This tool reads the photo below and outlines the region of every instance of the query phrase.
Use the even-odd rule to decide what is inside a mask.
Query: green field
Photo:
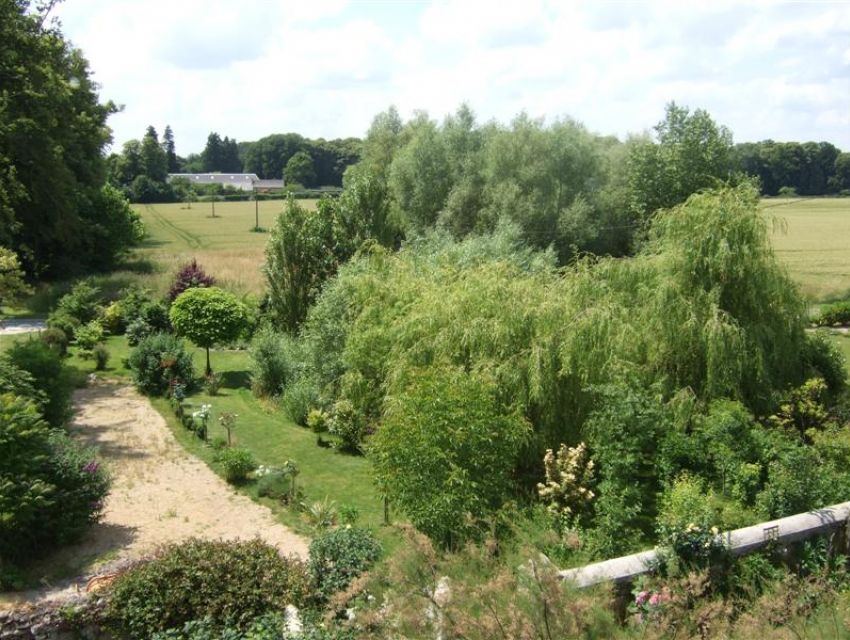
[[[787,266],[792,277],[808,300],[812,302],[823,302],[850,297],[850,198],[811,198],[807,199],[771,199],[763,201],[763,208],[775,218],[772,239],[778,259]]]
[[[135,253],[136,273],[131,276],[160,294],[165,292],[171,275],[178,266],[193,257],[226,288],[240,294],[261,294],[264,284],[261,268],[268,232],[251,232],[255,222],[255,202],[227,202],[216,204],[216,218],[211,218],[211,203],[194,203],[189,210],[185,204],[134,205],[147,226],[148,236],[142,248]],[[850,198],[811,198],[807,199],[765,199],[762,207],[773,217],[772,238],[777,256],[786,266],[808,300],[822,302],[850,296]],[[259,201],[259,223],[261,228],[270,229],[283,205],[281,201]],[[315,207],[315,200],[300,201],[303,206]]]
[[[259,295],[264,285],[261,269],[268,232],[285,203],[278,201],[259,201],[256,211],[254,202],[215,202],[216,217],[212,217],[212,203],[193,203],[190,209],[183,203],[134,205],[144,221],[148,235],[142,246],[134,255],[132,273],[124,275],[149,287],[157,294],[165,294],[171,277],[178,266],[195,257],[207,272],[215,276],[222,286],[241,295],[248,294]],[[302,200],[298,203],[309,208],[315,208],[316,200]],[[262,232],[253,231],[257,215]],[[120,278],[123,273],[119,272],[115,275]]]

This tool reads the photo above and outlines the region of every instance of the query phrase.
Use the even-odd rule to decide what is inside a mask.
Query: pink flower
[[[649,606],[654,607],[658,606],[660,604],[661,600],[661,599],[658,593],[653,593],[651,597],[649,599]]]
[[[639,606],[645,603],[649,594],[646,590],[638,592],[635,598],[635,604]]]

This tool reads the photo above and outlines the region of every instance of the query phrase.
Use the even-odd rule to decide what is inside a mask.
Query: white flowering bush
[[[589,506],[595,495],[591,488],[594,478],[594,463],[589,457],[585,443],[581,442],[574,448],[562,443],[556,455],[552,449],[548,449],[544,457],[545,483],[538,483],[537,488],[539,497],[548,504],[548,511],[560,521],[563,527],[568,528],[581,513]]]

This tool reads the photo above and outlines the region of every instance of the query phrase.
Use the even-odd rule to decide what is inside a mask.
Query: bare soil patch
[[[193,537],[239,539],[259,537],[278,548],[283,555],[294,555],[306,560],[309,542],[277,521],[269,509],[234,491],[203,462],[186,452],[175,439],[165,422],[147,400],[130,387],[104,383],[96,383],[75,393],[76,415],[70,429],[82,442],[97,447],[113,475],[113,487],[106,503],[103,518],[79,544],[61,550],[40,562],[37,568],[47,577],[59,567],[79,567],[78,572],[87,576],[52,584],[45,578],[43,588],[27,592],[0,594],[0,607],[72,595],[85,587],[87,577],[94,573],[106,572],[146,555],[160,545]]]

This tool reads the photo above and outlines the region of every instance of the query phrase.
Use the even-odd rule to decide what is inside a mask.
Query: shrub
[[[106,369],[110,356],[109,350],[107,348],[104,344],[98,344],[93,351],[93,358],[94,356],[96,370],[100,371]]]
[[[433,539],[446,546],[455,546],[481,533],[486,522],[510,495],[513,480],[512,473],[521,446],[529,436],[529,426],[522,417],[498,403],[495,382],[483,373],[469,374],[456,367],[436,367],[421,371],[412,379],[408,389],[394,398],[386,413],[384,422],[370,443],[378,483],[382,491],[409,516],[414,525]]]
[[[808,377],[820,377],[824,379],[830,392],[834,396],[841,392],[846,386],[847,374],[845,359],[838,347],[820,332],[812,334],[807,334],[804,355],[806,363],[810,369]]]
[[[45,344],[59,355],[64,357],[66,355],[69,341],[64,331],[58,328],[49,328],[39,333],[39,339]]]
[[[733,507],[729,509],[721,497],[706,489],[702,479],[683,473],[661,497],[657,525],[657,531],[661,543],[669,545],[676,556],[687,563],[701,563],[717,561],[724,550],[723,542],[717,537],[721,530],[734,528],[746,524],[736,517],[741,512]]]
[[[220,390],[221,384],[221,378],[211,371],[204,379],[204,388],[207,393],[211,396],[216,396]]]
[[[168,315],[168,310],[163,302],[146,301],[139,306],[137,315],[128,316],[128,323],[126,331],[129,346],[135,346],[145,337],[158,333],[170,333],[171,325]]]
[[[167,391],[172,380],[178,380],[190,386],[194,379],[194,370],[191,357],[186,351],[182,340],[167,334],[156,334],[143,339],[131,353],[127,361],[128,367],[133,370],[134,381],[138,389],[144,393],[154,395],[163,395]]]
[[[50,329],[61,331],[65,336],[67,343],[73,340],[76,328],[82,324],[75,318],[63,311],[54,311],[48,316],[47,325]]]
[[[183,543],[165,548],[156,558],[125,573],[113,585],[105,615],[112,626],[134,638],[148,638],[160,631],[179,628],[193,620],[208,619],[209,624],[219,631],[226,627],[246,628],[258,617],[281,610],[287,603],[301,607],[308,595],[308,578],[304,567],[298,560],[282,558],[277,549],[257,539],[250,541],[214,541],[191,539]]]
[[[111,335],[121,335],[126,329],[125,318],[123,314],[121,305],[119,301],[114,301],[104,308],[98,320],[102,327],[106,331]]]
[[[824,305],[821,309],[815,323],[819,326],[825,326],[846,325],[850,324],[850,301],[841,301],[832,304]]]
[[[816,451],[809,447],[795,444],[778,453],[777,457],[767,466],[767,481],[764,488],[757,496],[756,505],[766,518],[779,518],[823,507],[824,485],[828,485],[833,479],[821,476],[820,461]]]
[[[104,338],[103,327],[95,320],[79,326],[75,329],[75,342],[80,352],[80,356],[85,359],[91,359],[96,345],[102,342]]]
[[[95,460],[92,451],[82,448],[62,432],[52,431],[39,415],[36,405],[24,398],[6,393],[0,395],[0,439],[5,453],[0,458],[0,509],[0,567],[5,560],[15,562],[42,555],[55,545],[75,541],[89,524],[97,520],[109,487],[108,476]]]
[[[7,352],[10,362],[31,375],[35,388],[44,394],[43,417],[53,426],[60,426],[65,423],[70,415],[73,382],[68,371],[63,365],[60,355],[40,341],[35,339],[15,343]]]
[[[310,544],[309,553],[309,570],[317,592],[325,600],[335,593],[348,587],[352,580],[365,571],[380,557],[382,550],[381,546],[368,529],[345,526],[319,533]]]
[[[126,337],[129,346],[136,346],[145,338],[155,333],[151,327],[141,318],[137,318],[129,323],[126,329]]]
[[[798,195],[796,188],[791,186],[783,186],[778,189],[778,196],[783,197],[797,197]]]
[[[294,479],[292,475],[281,470],[272,470],[269,472],[259,477],[257,484],[257,492],[260,497],[266,497],[283,502],[287,502],[292,498],[294,491]]]
[[[25,398],[33,402],[40,409],[45,399],[42,392],[37,389],[33,377],[27,372],[14,365],[6,354],[0,354],[0,394],[9,393]]]
[[[64,544],[76,541],[88,527],[100,518],[101,512],[110,487],[110,478],[105,467],[97,461],[95,449],[82,447],[66,434],[55,430],[49,437],[52,453],[52,479],[57,489],[54,495],[57,507],[39,521],[39,526],[53,532],[57,543]]]
[[[326,432],[328,429],[328,417],[326,413],[320,409],[311,409],[308,413],[306,419],[306,426],[313,432],[318,434]]]
[[[99,289],[90,282],[84,280],[75,284],[69,293],[60,298],[57,304],[57,311],[73,318],[81,324],[88,323],[97,318],[100,312],[101,293]]]
[[[308,377],[301,377],[291,384],[287,386],[281,398],[281,403],[284,409],[294,422],[302,426],[306,426],[306,420],[310,410],[318,404],[319,400],[319,393],[314,381]]]
[[[184,292],[191,288],[201,288],[214,286],[216,282],[215,278],[210,275],[206,274],[194,258],[191,262],[184,264],[176,273],[168,294],[168,299],[171,303]]]
[[[356,410],[353,404],[346,399],[341,399],[334,404],[331,415],[327,422],[329,432],[339,437],[341,441],[340,448],[344,450],[355,452],[360,451],[363,439],[366,434],[366,427],[364,419]]]
[[[288,335],[279,333],[266,326],[257,331],[251,343],[250,352],[252,361],[251,372],[251,379],[252,389],[255,395],[261,397],[269,397],[279,395],[284,387],[291,383],[300,375],[303,359],[299,343]]]
[[[238,447],[232,448],[228,447],[219,451],[215,454],[214,461],[220,465],[227,481],[233,484],[238,484],[246,481],[250,473],[257,468],[257,464],[251,452],[246,449]]]

